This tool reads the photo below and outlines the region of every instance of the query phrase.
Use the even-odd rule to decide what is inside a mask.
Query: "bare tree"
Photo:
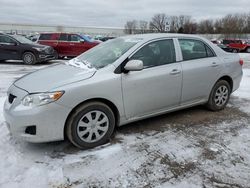
[[[214,33],[219,34],[223,32],[223,23],[221,19],[217,19],[214,24]]]
[[[193,21],[189,20],[191,21],[188,21],[184,24],[183,29],[183,33],[190,34],[196,34],[197,32],[197,23]]]
[[[185,15],[180,15],[178,19],[179,19],[179,27],[183,27],[184,29],[184,25],[191,22],[191,16]]]
[[[140,33],[153,32],[166,32],[166,23],[170,23],[170,32],[186,33],[190,33],[213,34],[224,34],[226,38],[227,36],[234,37],[239,37],[243,34],[250,33],[250,11],[249,13],[235,14],[229,14],[221,18],[215,20],[207,19],[202,21],[198,23],[191,19],[191,16],[185,15],[176,16],[172,16],[168,17],[163,13],[154,15],[149,23],[143,20],[139,21],[135,20],[129,21],[125,24],[125,33],[130,34]]]
[[[177,33],[180,28],[179,20],[178,16],[170,16],[170,32],[175,33]]]
[[[245,31],[246,33],[250,33],[250,11],[247,16],[247,22]]]
[[[150,24],[150,29],[154,30],[152,31],[161,32],[165,32],[166,27],[167,17],[164,13],[160,13],[162,14],[155,14],[152,18]]]
[[[143,33],[141,34],[146,33],[148,32],[148,22],[143,20],[141,20],[139,21],[139,25],[140,33]]]
[[[213,20],[208,19],[201,21],[198,25],[198,32],[202,34],[213,34],[214,32],[214,25]]]
[[[137,25],[137,21],[135,20],[131,21],[127,21],[124,27],[125,27],[124,33],[125,32],[127,34],[135,34],[136,33]]]

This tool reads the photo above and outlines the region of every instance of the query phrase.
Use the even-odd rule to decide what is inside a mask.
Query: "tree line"
[[[156,14],[152,17],[150,21],[140,20],[135,20],[127,21],[124,27],[124,32],[127,34],[138,34],[160,32],[180,33],[193,34],[222,34],[230,36],[230,35],[239,36],[245,34],[250,33],[250,11],[249,13],[235,14],[229,14],[221,18],[215,19],[205,19],[198,22],[194,20],[191,16],[186,15],[172,16],[168,16],[164,13]]]

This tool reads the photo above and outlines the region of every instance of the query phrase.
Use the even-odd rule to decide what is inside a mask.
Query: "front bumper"
[[[37,61],[40,62],[52,60],[59,58],[58,57],[57,53],[53,52],[55,53],[49,54],[48,54],[40,52],[40,53],[37,54]]]
[[[70,109],[63,106],[55,102],[45,105],[31,108],[21,105],[21,101],[24,96],[28,94],[27,92],[12,85],[8,92],[16,96],[13,102],[14,103],[10,103],[8,99],[5,101],[4,108],[4,116],[10,132],[13,137],[20,138],[26,141],[37,143],[42,142],[47,142],[60,140],[64,140],[64,127],[67,117],[70,112]],[[27,128],[31,126],[36,126],[36,133],[32,134],[26,133]]]

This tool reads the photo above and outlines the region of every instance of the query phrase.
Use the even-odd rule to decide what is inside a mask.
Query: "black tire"
[[[210,94],[209,99],[206,105],[208,109],[213,111],[217,111],[221,110],[225,108],[230,98],[231,90],[231,88],[228,82],[224,80],[219,80],[214,86]],[[226,90],[225,91],[225,93],[223,92],[221,92],[221,96],[219,91],[223,90],[222,91]],[[225,94],[226,92],[227,89],[227,95]]]
[[[234,53],[238,53],[238,50],[237,49],[233,49],[232,52]]]
[[[29,65],[33,65],[37,63],[37,60],[35,55],[31,52],[26,52],[22,55],[22,59],[25,64]]]
[[[57,51],[55,50],[54,49],[55,59],[55,60],[59,59],[59,55]]]
[[[67,121],[66,126],[66,133],[68,138],[72,144],[81,149],[83,149],[92,148],[97,146],[102,145],[108,142],[114,131],[115,125],[115,117],[113,111],[106,104],[99,102],[90,102],[85,104],[84,104],[79,107],[72,113]],[[95,124],[95,125],[91,124],[91,122],[86,122],[92,125],[85,129],[82,128],[84,127],[79,126],[79,123],[87,123],[83,122],[88,120],[89,119],[85,117],[89,114],[91,114],[91,118],[93,118],[92,114],[96,112],[94,111],[100,112],[106,115],[106,119],[108,119],[108,123],[106,123],[107,127],[107,132],[103,131],[103,135],[102,136],[99,140],[88,142],[86,140],[90,135],[91,134],[91,139],[97,137],[96,132],[95,134],[94,129],[99,125]],[[92,132],[93,133],[86,133],[82,136],[80,137],[79,135],[81,131],[83,132],[88,130],[87,129],[91,130]],[[101,135],[101,131],[97,133]],[[99,116],[99,120],[101,117],[102,116]],[[81,127],[83,130],[80,130]],[[99,121],[97,119],[96,122]]]
[[[249,46],[246,50],[247,53],[250,53],[250,48]]]

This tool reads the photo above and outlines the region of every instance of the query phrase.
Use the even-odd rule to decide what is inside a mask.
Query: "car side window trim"
[[[179,57],[177,53],[177,49],[176,42],[175,43],[176,38],[173,38],[167,37],[165,38],[153,39],[146,42],[142,44],[131,53],[115,70],[114,73],[116,74],[120,74],[124,72],[124,67],[126,64],[135,53],[136,53],[142,48],[148,44],[151,44],[149,43],[165,40],[172,40],[173,42],[175,54],[175,62],[167,64],[164,65],[174,64],[172,63],[178,63],[180,62]],[[147,67],[149,68],[158,67],[163,65],[158,65],[160,66]],[[146,69],[145,67],[144,69]]]
[[[7,38],[12,41],[14,42],[12,43],[18,43],[19,45],[19,42],[13,38],[9,36],[3,35],[1,36]],[[11,44],[11,42],[1,42],[0,40],[0,44]]]
[[[217,57],[217,56],[213,49],[204,41],[199,39],[193,38],[186,38],[180,37],[182,38],[178,38],[178,40],[179,46],[182,56],[182,61],[188,61],[201,59],[208,58]],[[204,46],[206,53],[206,57],[202,57],[190,59],[184,60],[183,57],[183,52],[181,48],[180,42],[179,40],[189,40],[201,42]],[[212,52],[213,56],[208,56],[208,54],[207,49],[208,49]]]
[[[162,39],[157,39],[151,40],[145,43],[139,47],[132,53],[129,55],[128,60],[128,61],[131,60],[132,57],[143,48],[148,45],[153,44],[153,43],[163,41],[170,40],[172,41],[173,49],[174,57],[174,61],[170,63],[161,64],[159,65],[146,66],[142,69],[146,69],[156,67],[162,66],[175,63],[179,62],[176,60],[178,59],[176,53],[176,48],[174,40],[174,38],[160,38]]]

